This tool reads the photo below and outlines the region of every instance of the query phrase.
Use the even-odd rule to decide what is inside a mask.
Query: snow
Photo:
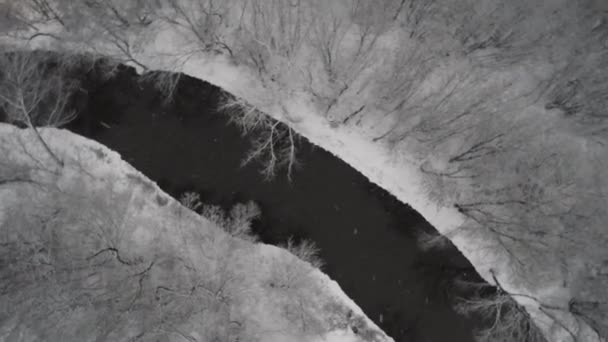
[[[63,212],[76,211],[75,215],[87,221],[87,211],[103,210],[102,218],[114,217],[112,213],[119,213],[117,224],[104,227],[106,244],[110,240],[126,260],[136,256],[160,258],[171,251],[181,251],[172,258],[186,261],[206,278],[216,276],[205,273],[218,267],[217,262],[208,263],[210,257],[216,260],[233,260],[231,275],[244,277],[236,286],[246,285],[243,295],[233,295],[233,310],[244,315],[248,326],[258,327],[252,332],[265,341],[347,342],[366,341],[388,342],[393,340],[384,334],[341,289],[338,284],[320,271],[278,247],[262,244],[255,244],[229,236],[217,226],[185,208],[166,194],[155,184],[123,160],[119,154],[95,142],[63,130],[41,129],[41,134],[54,152],[65,162],[65,167],[47,172],[29,174],[40,184],[49,184],[62,195],[75,196],[79,206],[63,208]],[[0,123],[0,133],[2,160],[0,171],[5,172],[14,168],[25,170],[34,165],[52,168],[52,164],[44,160],[45,152],[31,139],[30,132]],[[321,330],[312,334],[300,332],[284,315],[281,305],[301,295]],[[32,190],[27,186],[18,183],[0,186],[0,225],[5,222],[7,211],[16,206],[28,207],[30,197],[25,193]],[[277,262],[303,274],[305,281],[288,293],[279,293],[266,287]],[[97,225],[89,220],[89,225],[81,228],[77,222],[61,227],[62,234],[55,239],[77,239],[66,243],[73,249],[88,248],[96,237],[87,230]],[[364,323],[368,338],[354,334],[349,327],[352,318]],[[182,329],[192,329],[192,336],[197,336],[196,322],[184,323]],[[86,324],[95,319],[84,314],[73,325]],[[150,276],[151,281],[161,282],[167,275],[160,273]],[[173,276],[180,277],[179,268],[174,265],[162,272],[177,272]],[[6,332],[0,331],[0,340],[12,333],[8,327]],[[11,237],[10,226],[3,225],[7,237]],[[58,204],[63,203],[61,197],[53,196]],[[160,204],[158,198],[167,199],[166,203]],[[92,255],[91,251],[85,250],[86,255]],[[15,190],[21,195],[15,197]]]
[[[315,109],[306,93],[293,94],[271,102],[264,101],[270,94],[260,94],[260,89],[265,89],[253,73],[245,68],[231,63],[221,55],[204,58],[190,58],[179,69],[190,76],[204,80],[250,102],[274,118],[287,124],[300,134],[315,144],[332,153],[366,176],[369,180],[385,189],[401,201],[408,204],[418,212],[441,233],[447,236],[474,266],[479,274],[490,283],[494,283],[489,269],[494,270],[501,285],[507,291],[531,296],[541,299],[546,303],[566,307],[569,296],[560,285],[557,278],[554,283],[534,284],[539,286],[534,293],[522,285],[523,281],[514,273],[507,260],[484,247],[490,245],[484,236],[476,236],[454,233],[464,221],[464,217],[454,208],[443,207],[431,201],[422,187],[422,177],[418,168],[421,163],[405,155],[397,157],[381,144],[373,142],[369,132],[350,126],[340,125],[335,127]],[[572,341],[571,336],[557,324],[549,321],[545,315],[538,310],[538,303],[522,296],[513,298],[528,309],[539,325],[553,341]],[[179,40],[174,38],[169,32],[165,32],[149,51],[141,55],[149,65],[162,68],[166,61],[160,61],[158,56],[163,56],[156,51],[180,51]],[[589,341],[597,341],[597,337],[588,327],[583,326],[579,334]],[[555,316],[560,317],[563,322],[577,326],[570,315],[555,312]]]
[[[420,162],[404,154],[396,156],[384,146],[371,140],[371,132],[359,128],[343,125],[333,126],[313,107],[309,94],[294,92],[280,95],[281,99],[273,99],[277,94],[268,93],[252,71],[242,66],[235,65],[222,55],[209,55],[205,56],[190,54],[191,49],[183,34],[173,29],[164,29],[138,53],[137,58],[153,69],[179,71],[218,86],[235,95],[243,98],[274,118],[284,122],[313,143],[336,155],[375,183],[388,191],[401,201],[410,205],[416,210],[441,233],[449,237],[456,246],[471,262],[482,277],[493,284],[490,268],[495,271],[502,287],[510,292],[532,296],[557,306],[567,305],[568,293],[558,284],[558,280],[538,285],[534,292],[522,285],[522,281],[503,257],[486,248],[489,244],[487,236],[454,233],[464,221],[464,217],[453,208],[440,206],[430,200],[422,187],[422,176],[418,169]],[[526,307],[552,341],[572,341],[568,334],[538,310],[537,303],[522,296],[515,296],[516,300]],[[348,334],[332,333],[325,337],[331,341],[349,340]],[[327,285],[344,300],[348,300],[333,281]],[[597,341],[595,335],[581,330],[580,335],[585,336],[587,341]],[[566,323],[573,320],[567,314],[556,313]],[[46,46],[45,40],[36,40],[37,47]],[[581,329],[590,329],[584,325]]]
[[[357,336],[350,330],[337,330],[329,333],[322,337],[321,341],[334,342],[353,342],[357,341]]]

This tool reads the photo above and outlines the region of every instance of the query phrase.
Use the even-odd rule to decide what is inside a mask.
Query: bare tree
[[[198,193],[194,192],[184,192],[179,198],[179,202],[190,210],[195,211],[199,210],[203,205],[200,199],[200,195]]]
[[[188,34],[192,37],[192,41],[197,47],[196,51],[202,53],[226,53],[230,56],[234,55],[221,30],[228,20],[229,1],[205,0],[184,1],[182,0],[162,0],[161,5],[164,10],[159,15],[161,19],[184,30]]]
[[[253,231],[252,222],[255,220],[259,219],[262,213],[260,208],[254,201],[249,201],[245,203],[238,203],[233,206],[230,211],[231,224],[228,232],[233,236],[237,236],[249,241],[256,241],[257,239]]]
[[[544,342],[546,341],[542,333],[535,325],[528,312],[515,301],[510,294],[506,292],[501,288],[486,284],[476,284],[466,283],[467,287],[475,289],[475,297],[468,299],[462,299],[457,303],[455,308],[457,312],[468,316],[475,315],[484,320],[487,320],[487,327],[481,329],[476,332],[476,339],[480,342],[508,342],[515,341]]]
[[[62,166],[63,162],[51,149],[39,133],[37,126],[47,126],[56,127],[64,125],[75,118],[75,113],[67,109],[69,99],[75,88],[75,84],[63,75],[59,67],[52,67],[53,59],[43,52],[32,53],[28,52],[13,52],[3,54],[0,58],[0,106],[11,122],[25,125],[34,132],[36,139],[47,152],[57,165]]]
[[[294,169],[298,166],[297,151],[297,146],[300,138],[290,127],[280,122],[273,119],[242,99],[231,96],[226,96],[220,110],[225,111],[229,116],[231,122],[235,124],[242,130],[243,134],[250,134],[254,136],[252,143],[253,145],[241,164],[246,165],[256,160],[262,162],[262,168],[261,172],[268,181],[276,176],[276,171],[284,167],[287,169],[287,179],[291,180]]]
[[[280,77],[278,68],[290,65],[294,65],[299,53],[304,52],[300,49],[306,44],[311,26],[311,12],[308,4],[297,0],[293,4],[285,1],[275,0],[263,2],[246,0],[241,2],[238,8],[236,27],[237,26],[235,47],[239,49],[246,64],[254,66],[258,72],[264,72],[263,78]]]
[[[324,264],[323,260],[319,257],[320,250],[315,244],[315,243],[309,240],[303,240],[297,243],[290,237],[285,244],[281,246],[291,253],[296,256],[300,259],[308,263],[312,266],[316,268],[321,268]]]
[[[399,22],[405,29],[409,31],[409,37],[418,40],[426,39],[428,29],[431,29],[430,25],[437,18],[433,18],[438,11],[437,1],[435,0],[422,1],[414,0],[397,0],[398,6],[394,11],[394,15],[393,18]]]
[[[168,104],[172,102],[176,95],[178,90],[179,85],[183,75],[179,72],[157,71],[149,71],[140,76],[138,80],[143,83],[151,83],[154,87],[157,90],[161,93],[163,100],[163,104]]]
[[[395,1],[389,0],[373,2],[367,0],[339,1],[336,5],[316,8],[314,26],[310,33],[309,45],[315,53],[314,58],[309,65],[316,74],[314,78],[309,76],[309,87],[311,92],[322,105],[326,116],[341,102],[357,102],[355,108],[361,108],[366,104],[358,102],[356,95],[366,91],[375,83],[380,72],[378,61],[383,59],[381,52],[386,53],[384,43],[380,39],[395,26],[395,14],[398,9]],[[332,116],[338,116],[340,121],[348,120],[354,113],[339,113]]]
[[[563,119],[570,123],[570,130],[579,136],[588,137],[597,143],[605,145],[608,135],[608,83],[604,81],[606,77],[605,71],[608,66],[608,53],[604,50],[598,48],[604,38],[590,42],[589,46],[581,47],[585,54],[578,54],[571,57],[566,66],[557,70],[554,77],[548,81],[549,85],[544,97],[546,109],[560,111]],[[605,34],[608,38],[608,28],[604,27]]]
[[[91,0],[82,3],[78,9],[86,13],[86,17],[94,19],[80,31],[88,31],[85,36],[75,39],[89,39],[88,43],[94,50],[98,49],[95,43],[107,43],[100,48],[105,50],[104,55],[113,54],[113,58],[126,63],[131,63],[142,70],[147,72],[148,68],[138,57],[141,47],[148,41],[151,34],[150,25],[154,19],[152,12],[145,2],[137,1]]]
[[[197,209],[201,209],[201,215],[214,223],[221,228],[231,236],[252,242],[257,241],[257,237],[252,230],[252,222],[260,217],[262,211],[255,202],[251,201],[244,203],[236,203],[228,213],[218,205],[201,204],[197,196],[193,196],[192,193],[186,193],[183,197],[184,203],[188,204]]]
[[[580,329],[582,322],[586,323],[591,330],[591,334],[595,334],[598,340],[603,340],[602,332],[605,327],[601,321],[597,321],[598,317],[605,315],[605,311],[599,308],[606,303],[598,302],[585,302],[572,298],[567,306],[552,305],[545,303],[540,299],[527,294],[510,292],[505,289],[499,281],[494,270],[490,269],[493,285],[485,283],[477,283],[465,281],[456,281],[459,285],[474,291],[474,297],[470,299],[460,299],[455,307],[457,311],[467,315],[476,315],[480,318],[487,320],[487,326],[477,332],[478,341],[546,341],[545,337],[526,309],[517,303],[516,299],[521,299],[531,303],[528,307],[534,307],[535,314],[541,315],[550,320],[551,324],[562,329],[564,333],[569,335],[569,341],[575,342],[580,341],[582,336],[590,337],[585,329]],[[574,319],[564,318],[564,314],[572,314]],[[554,329],[550,325],[549,330]]]

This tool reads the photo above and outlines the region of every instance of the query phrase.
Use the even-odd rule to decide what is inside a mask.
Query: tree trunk
[[[29,126],[33,131],[37,139],[46,151],[51,157],[55,163],[61,167],[65,166],[64,165],[63,161],[59,158],[57,156],[50,148],[48,145],[41,136],[38,130],[32,123],[29,119],[28,122]]]

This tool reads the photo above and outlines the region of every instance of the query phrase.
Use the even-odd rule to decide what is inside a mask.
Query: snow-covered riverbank
[[[8,341],[71,340],[89,340],[103,336],[120,342],[137,336],[145,340],[153,336],[178,334],[200,340],[235,338],[255,338],[265,341],[390,341],[342,291],[337,283],[280,248],[262,244],[255,244],[230,237],[214,224],[190,211],[164,193],[152,182],[121,159],[118,154],[99,144],[64,130],[44,129],[41,133],[51,148],[66,164],[58,169],[31,137],[32,132],[0,124],[1,149],[0,224],[3,228],[0,252],[14,245],[10,267],[2,270],[2,287],[8,290],[0,299],[3,309],[0,339]],[[37,217],[44,220],[44,235],[34,223]],[[40,248],[30,255],[24,243]],[[70,324],[52,323],[59,319]],[[91,324],[97,325],[97,329],[86,329]]]
[[[263,82],[254,70],[237,64],[236,58],[229,59],[225,56],[208,51],[203,53],[183,27],[166,25],[155,29],[153,24],[145,29],[152,35],[144,37],[122,32],[118,41],[86,42],[71,40],[64,45],[45,35],[39,36],[27,43],[28,48],[67,48],[74,52],[94,51],[103,55],[118,56],[140,69],[143,64],[154,70],[178,71],[209,82],[249,102],[267,114],[285,123],[312,142],[334,154],[358,170],[373,182],[386,189],[401,201],[410,205],[420,213],[443,234],[449,237],[488,282],[494,283],[494,274],[503,289],[514,295],[514,299],[526,307],[550,341],[570,341],[576,339],[594,341],[599,339],[584,320],[577,319],[570,313],[569,302],[574,297],[568,283],[569,277],[577,277],[579,269],[570,270],[557,262],[544,262],[536,266],[541,272],[529,272],[524,276],[502,250],[496,248],[498,236],[483,229],[471,233],[460,229],[466,218],[451,203],[446,206],[441,205],[429,195],[419,167],[422,162],[408,147],[402,144],[398,150],[392,150],[379,140],[372,139],[378,132],[372,130],[369,125],[358,126],[354,121],[347,124],[336,123],[322,112],[312,99],[312,95],[299,85],[290,88],[290,84],[272,84],[272,75]],[[40,32],[50,33],[52,37],[61,36],[61,32],[55,32],[57,27],[39,27]],[[494,121],[497,117],[486,118],[490,126],[471,126],[479,131],[501,123]],[[529,86],[525,78],[521,88],[511,88],[514,97]],[[371,112],[361,115],[373,119],[383,115]],[[545,76],[546,71],[544,66],[535,71]],[[526,104],[526,110],[536,110],[533,106]],[[491,154],[500,147],[490,146]],[[512,73],[525,73],[515,67]],[[126,44],[128,51],[117,51]],[[430,77],[426,81],[431,84],[436,78]],[[543,115],[551,115],[540,106]],[[576,257],[569,261],[576,265]],[[558,260],[551,255],[547,260]],[[493,106],[502,101],[487,104]],[[17,42],[17,46],[23,46],[22,42]],[[467,191],[462,187],[455,190]],[[557,240],[557,247],[563,241]],[[505,84],[512,79],[507,78]]]
[[[493,252],[495,245],[495,236],[481,232],[475,234],[459,233],[458,229],[464,221],[464,217],[453,207],[446,207],[432,201],[424,187],[423,176],[419,168],[421,161],[407,156],[407,150],[397,154],[381,143],[373,141],[372,137],[374,133],[352,123],[348,125],[334,125],[318,111],[312,103],[310,94],[294,92],[278,100],[272,98],[275,94],[268,92],[251,70],[234,64],[223,56],[209,56],[205,58],[191,57],[181,63],[178,70],[190,76],[204,80],[246,100],[274,118],[287,124],[301,135],[345,161],[375,183],[387,190],[401,201],[408,204],[421,214],[441,233],[449,237],[471,262],[482,277],[494,284],[492,273],[496,274],[501,286],[510,293],[522,294],[513,298],[528,310],[550,341],[572,341],[572,331],[583,341],[597,341],[597,335],[588,327],[563,310],[557,310],[548,316],[540,307],[539,303],[558,308],[568,308],[569,289],[564,287],[559,265],[545,265],[549,268],[555,268],[551,282],[539,283],[532,279],[521,279],[517,271],[502,254]],[[147,65],[164,70],[172,71],[168,66],[178,51],[186,51],[186,42],[180,40],[178,32],[164,31],[157,38],[138,58]],[[534,292],[522,284],[534,283]]]

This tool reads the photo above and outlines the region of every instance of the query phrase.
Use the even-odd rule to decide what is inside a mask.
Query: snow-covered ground
[[[585,324],[578,322],[565,310],[557,310],[550,316],[540,311],[539,302],[555,307],[567,308],[570,296],[567,288],[563,287],[558,265],[546,265],[555,275],[551,281],[535,282],[534,287],[524,286],[531,279],[522,279],[505,258],[491,248],[494,237],[482,234],[461,234],[456,231],[464,221],[464,217],[453,207],[444,207],[430,200],[423,186],[422,176],[419,170],[420,161],[409,157],[407,153],[397,155],[381,144],[372,140],[370,131],[354,125],[332,125],[314,106],[309,93],[282,91],[280,100],[274,98],[277,94],[266,88],[252,70],[234,63],[223,56],[194,54],[192,44],[185,39],[187,35],[172,28],[165,28],[150,40],[144,40],[134,54],[137,60],[153,69],[178,71],[214,84],[239,97],[243,98],[269,115],[285,123],[312,142],[339,157],[374,182],[391,193],[401,201],[410,205],[421,214],[440,232],[450,238],[488,282],[494,283],[490,270],[494,271],[502,287],[510,293],[521,294],[513,297],[529,311],[550,341],[574,341],[568,331],[575,332],[582,341],[597,341],[598,337]],[[54,48],[55,44],[46,44],[43,38],[30,42],[30,47]],[[86,46],[72,46],[73,49],[88,50]],[[104,47],[97,45],[97,52],[104,52]]]
[[[482,234],[459,234],[457,230],[465,219],[454,207],[444,207],[430,200],[423,186],[422,175],[419,168],[421,162],[404,154],[396,155],[385,146],[372,140],[372,133],[356,125],[333,125],[313,106],[310,93],[292,93],[279,100],[267,101],[274,94],[265,92],[265,88],[251,70],[234,64],[223,56],[192,56],[178,65],[180,71],[190,76],[204,80],[248,101],[272,117],[287,124],[299,134],[345,161],[364,175],[372,182],[384,188],[401,201],[410,205],[417,211],[441,233],[449,237],[456,246],[471,262],[482,277],[490,283],[494,283],[490,270],[494,271],[502,287],[509,292],[524,295],[513,297],[528,310],[550,341],[572,341],[573,337],[567,330],[577,333],[582,341],[597,341],[598,337],[587,325],[581,324],[575,318],[561,310],[553,312],[551,318],[539,310],[539,302],[556,307],[567,308],[570,295],[562,285],[563,279],[559,276],[558,265],[551,265],[556,267],[554,281],[535,285],[534,292],[522,284],[526,283],[515,271],[505,258],[487,247],[493,245],[494,237]],[[137,58],[153,68],[172,71],[170,60],[181,51],[188,51],[186,41],[179,38],[183,35],[174,31],[164,30]]]
[[[64,130],[43,129],[41,133],[52,149],[65,163],[65,167],[57,167],[33,137],[31,132],[0,123],[0,228],[0,254],[12,258],[8,268],[0,268],[0,284],[4,290],[0,298],[0,341],[80,340],[91,341],[97,338],[126,341],[137,336],[144,341],[165,335],[172,341],[180,336],[199,341],[213,341],[211,333],[226,341],[239,337],[246,340],[273,341],[325,341],[330,342],[391,341],[329,277],[282,249],[268,245],[248,242],[229,236],[219,227],[184,207],[123,160],[117,153],[97,143]]]

